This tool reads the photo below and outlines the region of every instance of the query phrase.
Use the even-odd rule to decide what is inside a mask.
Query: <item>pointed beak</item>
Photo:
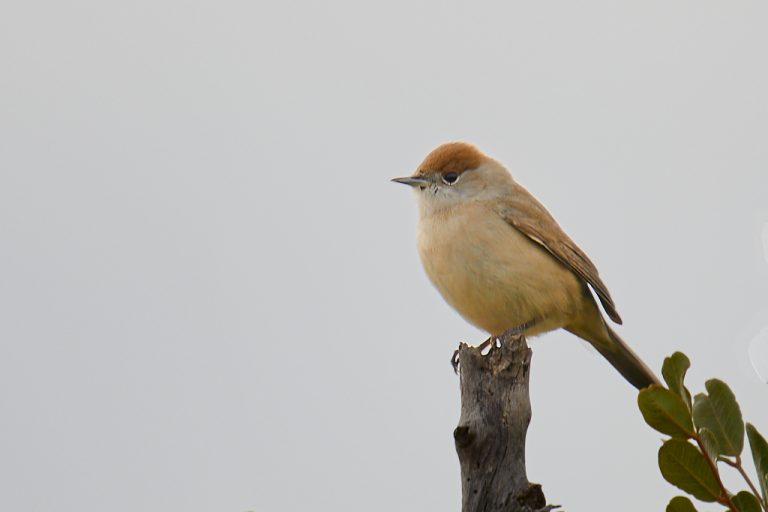
[[[402,177],[398,178],[394,178],[390,181],[407,185],[414,187],[419,186],[427,186],[431,183],[428,179],[420,177]]]

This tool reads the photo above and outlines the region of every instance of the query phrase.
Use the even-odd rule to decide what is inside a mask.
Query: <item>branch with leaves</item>
[[[693,398],[683,382],[691,361],[683,354],[677,352],[663,361],[662,375],[668,387],[654,385],[639,391],[638,404],[645,422],[658,431],[671,437],[659,448],[658,462],[662,475],[667,481],[703,502],[717,502],[733,512],[768,512],[768,443],[752,424],[744,423],[738,402],[728,385],[716,378],[705,382],[706,392],[698,394]],[[742,476],[749,489],[734,494],[724,486],[720,473],[721,463],[734,469]],[[757,474],[757,487],[743,467],[741,454],[744,446],[745,431],[748,439]],[[666,512],[697,512],[689,497],[678,496],[669,501]]]

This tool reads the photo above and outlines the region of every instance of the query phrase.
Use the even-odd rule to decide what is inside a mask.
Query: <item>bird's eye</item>
[[[442,176],[442,180],[445,184],[450,185],[451,185],[457,182],[459,178],[459,174],[454,172],[450,172],[448,173],[447,173]]]

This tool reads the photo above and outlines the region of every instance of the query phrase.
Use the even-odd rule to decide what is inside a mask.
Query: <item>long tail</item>
[[[594,343],[593,345],[611,364],[628,381],[638,389],[642,389],[652,384],[660,384],[659,380],[653,372],[610,327],[606,325],[606,328],[611,339],[611,343],[607,345]]]
[[[612,330],[598,313],[596,317],[590,318],[589,325],[573,326],[567,326],[566,329],[587,341],[596,348],[601,355],[630,383],[638,389],[642,389],[652,384],[661,384],[653,372],[616,333]]]

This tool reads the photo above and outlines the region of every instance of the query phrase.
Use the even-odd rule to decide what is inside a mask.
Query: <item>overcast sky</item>
[[[749,343],[768,371],[768,2],[683,1],[307,2],[138,0],[130,2],[5,0],[0,7],[0,482],[0,509],[10,511],[213,512],[460,510],[459,467],[451,436],[459,415],[458,380],[447,363],[459,340],[478,342],[485,337],[447,307],[422,273],[415,248],[416,207],[411,192],[387,180],[410,173],[431,148],[446,140],[468,140],[501,161],[542,201],[597,265],[625,321],[619,332],[654,369],[675,349],[691,356],[690,387],[698,392],[706,379],[717,375],[732,384],[747,418],[768,434],[768,388],[749,363]],[[573,336],[559,331],[533,339],[532,421],[527,452],[529,479],[542,483],[548,500],[573,510],[662,510],[676,490],[664,482],[655,463],[661,436],[642,423],[635,392],[602,358]]]

